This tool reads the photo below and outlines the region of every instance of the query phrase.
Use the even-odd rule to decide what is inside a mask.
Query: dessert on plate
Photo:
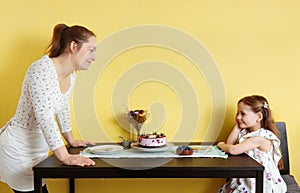
[[[165,145],[166,145],[167,141],[166,135],[164,133],[158,134],[155,132],[151,134],[143,134],[139,136],[138,137],[138,142],[139,146],[146,147],[161,147]]]
[[[193,154],[193,150],[192,147],[186,146],[188,145],[185,145],[177,147],[176,152],[176,154],[181,155],[192,155]]]
[[[147,110],[139,109],[135,110],[129,110],[125,112],[125,117],[128,121],[135,129],[137,133],[137,145],[141,147],[149,148],[162,147],[166,145],[167,143],[167,139],[165,134],[163,133],[157,134],[159,133],[155,132],[147,134],[141,134],[140,135],[142,126],[149,116],[149,114]]]
[[[140,132],[144,122],[145,122],[149,115],[148,111],[146,110],[138,109],[140,110],[130,110],[125,112],[125,118],[135,129],[137,133],[137,136],[141,135],[140,134]]]

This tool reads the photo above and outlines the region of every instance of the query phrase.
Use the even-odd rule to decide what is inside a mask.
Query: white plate
[[[137,151],[146,152],[163,152],[168,150],[174,146],[174,144],[172,143],[166,143],[166,145],[159,147],[150,147],[146,148],[148,147],[143,147],[139,146],[138,142],[134,143],[132,143],[131,146],[131,148],[137,150]]]
[[[99,145],[97,146],[89,147],[85,150],[94,154],[104,155],[102,154],[113,154],[123,151],[123,147],[119,145]]]
[[[203,152],[210,151],[212,148],[212,146],[204,145],[192,145],[188,147],[191,147],[194,151],[199,152]]]

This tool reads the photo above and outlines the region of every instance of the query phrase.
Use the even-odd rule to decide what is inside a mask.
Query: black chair
[[[289,156],[287,138],[286,126],[285,122],[276,122],[276,126],[279,131],[280,131],[281,135],[281,147],[283,163],[284,168],[281,170],[280,171],[282,177],[286,183],[287,185],[287,193],[300,193],[300,189],[299,186],[295,180],[293,175],[290,174],[289,160]]]

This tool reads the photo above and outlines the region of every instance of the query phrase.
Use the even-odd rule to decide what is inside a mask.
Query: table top
[[[240,155],[229,155],[227,159],[219,158],[161,158],[157,159],[149,158],[128,158],[114,159],[110,158],[102,159],[97,158],[93,159],[96,164],[93,166],[77,167],[79,166],[68,166],[63,164],[53,155],[49,157],[40,163],[33,167],[35,175],[39,175],[45,178],[52,178],[50,177],[59,178],[69,177],[80,178],[98,177],[111,178],[120,178],[124,177],[129,178],[152,178],[150,177],[159,178],[179,178],[181,177],[186,178],[201,177],[214,178],[218,177],[222,178],[233,177],[257,177],[258,173],[264,170],[263,166],[245,154]],[[77,154],[84,148],[68,148],[69,152],[73,154]]]

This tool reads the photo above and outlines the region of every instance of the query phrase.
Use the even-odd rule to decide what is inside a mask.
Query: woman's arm
[[[86,147],[88,144],[95,145],[95,143],[88,141],[78,140],[74,140],[73,136],[72,131],[67,131],[69,132],[62,133],[63,136],[70,146],[75,147]]]
[[[84,166],[95,165],[95,162],[92,160],[88,158],[77,154],[75,155],[69,154],[65,146],[62,146],[54,150],[53,151],[56,157],[62,162],[66,165],[71,165]]]

